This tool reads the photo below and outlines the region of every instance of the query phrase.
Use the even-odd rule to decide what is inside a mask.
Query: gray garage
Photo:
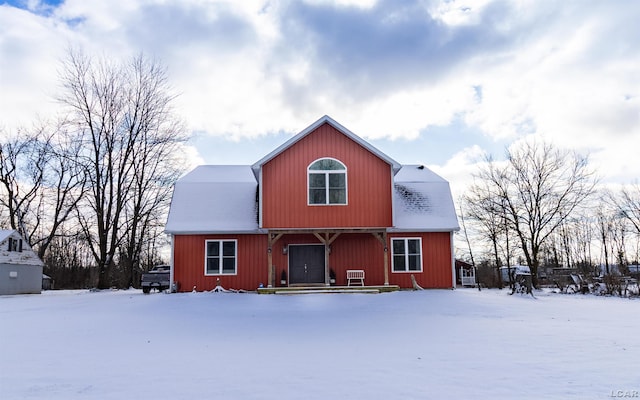
[[[43,263],[18,232],[14,230],[0,230],[0,295],[26,294],[41,293],[42,287],[43,267]]]

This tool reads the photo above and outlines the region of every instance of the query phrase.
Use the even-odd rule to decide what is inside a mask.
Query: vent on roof
[[[397,192],[402,200],[404,204],[404,208],[406,211],[418,213],[423,213],[430,210],[431,206],[429,197],[405,185],[399,184],[397,183],[394,185]]]

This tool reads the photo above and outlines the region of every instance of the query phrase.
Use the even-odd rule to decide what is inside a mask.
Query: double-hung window
[[[18,252],[22,252],[23,251],[22,246],[23,248],[23,244],[22,239],[19,239],[9,238],[8,243],[8,251]]]
[[[422,272],[421,238],[394,238],[392,241],[392,252],[393,272]]]
[[[206,240],[206,247],[205,275],[233,275],[237,273],[237,240]]]
[[[347,204],[347,170],[345,165],[339,161],[331,158],[323,158],[315,161],[308,166],[308,205],[343,205]]]

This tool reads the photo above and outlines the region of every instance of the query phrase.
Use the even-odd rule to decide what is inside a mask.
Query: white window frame
[[[391,252],[392,268],[391,266],[392,273],[418,273],[423,272],[424,267],[423,262],[423,256],[422,237],[407,237],[405,238],[395,237],[391,239]],[[419,269],[415,270],[409,270],[409,260],[410,256],[414,256],[417,254],[410,254],[408,251],[409,246],[408,244],[410,240],[414,240],[418,241],[419,259]],[[396,254],[395,253],[394,241],[404,241],[404,256],[405,270],[396,270],[395,263]]]
[[[238,243],[237,239],[205,239],[204,272],[205,276],[235,275],[237,275],[238,265]],[[209,245],[212,242],[219,242],[219,256],[218,269],[216,273],[209,272],[208,267],[210,257],[208,253]],[[224,272],[223,267],[223,262],[225,258],[233,258],[234,262],[234,273]],[[234,245],[234,253],[233,257],[223,255],[223,244],[226,242],[232,242]]]
[[[308,165],[307,170],[307,205],[312,206],[341,206],[348,205],[348,179],[347,166],[341,161],[337,159],[329,157],[323,157],[315,160]],[[310,175],[313,174],[324,174],[325,178],[325,203],[311,203],[310,186],[311,182]],[[330,203],[330,194],[329,177],[333,174],[337,175],[339,174],[344,175],[344,183],[345,199],[344,203]],[[337,170],[311,170],[311,166],[317,162],[324,160],[331,160],[336,162],[343,166],[345,169]]]

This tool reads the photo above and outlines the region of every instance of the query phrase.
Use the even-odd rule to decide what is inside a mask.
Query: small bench
[[[352,280],[356,281],[359,280],[362,286],[364,286],[364,282],[365,274],[364,270],[348,270],[346,271],[347,275],[347,280],[348,286],[351,286],[351,282]]]

